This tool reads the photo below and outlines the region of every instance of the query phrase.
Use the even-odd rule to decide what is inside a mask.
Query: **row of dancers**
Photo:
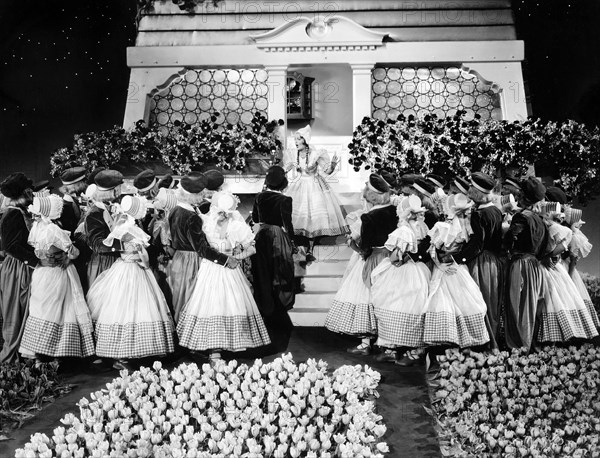
[[[142,172],[134,181],[138,194],[121,196],[123,176],[115,170],[101,170],[86,178],[85,168],[75,167],[62,173],[62,196],[40,193],[33,196],[31,180],[21,173],[10,175],[0,186],[4,201],[0,235],[5,258],[0,267],[0,303],[3,317],[2,334],[4,339],[0,360],[9,363],[19,357],[97,357],[111,359],[115,368],[126,367],[130,360],[165,355],[174,351],[177,344],[194,352],[209,351],[211,360],[219,360],[222,351],[239,351],[268,345],[281,329],[292,325],[286,313],[294,304],[294,271],[292,261],[292,199],[281,192],[287,185],[286,172],[280,167],[273,167],[267,172],[265,192],[257,194],[253,210],[254,231],[237,210],[239,198],[221,189],[224,176],[219,172],[191,173],[181,179],[176,189],[172,189],[172,180],[159,181],[151,170]],[[251,256],[253,286],[241,266]],[[79,196],[88,199],[80,206]]]
[[[437,175],[425,177],[406,175],[396,183],[393,176],[372,174],[363,191],[364,207],[348,216],[350,231],[348,242],[354,251],[324,325],[331,331],[361,337],[361,343],[347,351],[361,355],[371,355],[374,344],[385,350],[375,358],[407,366],[422,364],[427,346],[433,355],[449,346],[487,348],[500,346],[533,348],[541,343],[590,339],[597,336],[600,322],[585,286],[576,268],[577,259],[588,255],[592,246],[581,230],[583,212],[568,205],[565,193],[557,187],[546,188],[535,176],[519,180],[510,177],[503,184],[501,194],[494,194],[497,184],[493,177],[477,171],[468,178],[455,178],[445,191],[445,179]]]

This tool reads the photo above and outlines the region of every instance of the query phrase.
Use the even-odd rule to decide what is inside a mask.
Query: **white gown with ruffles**
[[[323,171],[329,166],[330,162],[326,152],[312,149],[308,156],[300,155],[299,161],[296,155],[296,151],[287,151],[284,156],[284,166],[293,166],[287,175],[289,184],[284,193],[293,199],[292,221],[295,234],[311,238],[322,236],[334,236],[348,233],[348,227],[345,221],[345,216],[337,197],[326,180]]]
[[[325,327],[334,332],[358,336],[375,335],[377,331],[376,319],[373,309],[370,289],[363,280],[362,275],[365,262],[363,258],[358,252],[354,251],[348,263],[339,289],[335,296],[326,318]],[[360,239],[361,225],[360,216],[365,210],[359,210],[349,214],[346,219],[350,229],[351,238],[356,242]]]
[[[87,298],[95,328],[96,344],[96,354],[101,357],[120,359],[135,359],[166,354],[174,351],[174,324],[165,298],[150,268],[143,268],[138,262],[140,258],[139,249],[148,245],[149,236],[131,222],[126,225],[121,226],[122,230],[115,229],[110,236],[119,239],[130,233],[131,239],[123,243],[124,249],[120,258],[106,271],[100,274],[88,292]]]
[[[20,348],[22,354],[39,354],[55,357],[86,357],[94,354],[93,325],[77,271],[73,264],[69,264],[67,268],[37,266],[32,275],[30,290],[29,313],[25,326]],[[45,259],[52,245],[68,254],[72,249],[72,243],[68,233],[50,221],[41,220],[34,222],[28,241],[35,249],[36,256],[40,259]]]
[[[486,328],[485,321],[487,307],[479,287],[472,278],[466,265],[453,263],[456,272],[452,274],[446,274],[435,265],[429,285],[429,294],[425,308],[423,340],[424,345],[456,345],[462,348],[466,347],[482,345],[489,341],[489,334]],[[429,232],[432,247],[450,254],[459,250],[460,244],[468,240],[468,225],[462,218],[456,217],[449,221],[437,222]],[[437,253],[432,252],[432,258]]]
[[[251,290],[251,286],[240,265],[234,269],[204,260],[200,265],[193,291],[188,301],[183,308],[177,325],[177,329],[180,345],[193,350],[215,350],[242,351],[248,348],[261,347],[271,342]],[[229,220],[225,237],[221,236],[217,220],[217,215],[211,211],[203,218],[204,222],[203,229],[210,244],[221,253],[230,255],[238,244],[247,248],[254,240],[254,235],[248,224],[233,218]]]
[[[553,268],[543,267],[547,287],[545,291],[540,330],[537,339],[541,342],[561,342],[576,338],[589,339],[598,335],[597,325],[598,319],[595,310],[587,305],[568,272],[564,264],[559,262]],[[549,241],[548,252],[553,251],[555,247],[562,243],[567,249],[572,239],[572,230],[555,222],[549,222],[548,231]]]
[[[422,346],[423,340],[424,308],[428,295],[428,285],[431,273],[426,265],[421,262],[414,262],[411,258],[399,266],[393,265],[389,258],[384,258],[371,274],[372,285],[371,291],[375,314],[377,321],[378,336],[377,345],[388,348],[401,347],[417,348]],[[399,250],[399,257],[402,261],[404,253],[416,253],[418,245],[417,237],[408,222],[403,222],[395,231],[390,234],[384,246],[390,251]]]

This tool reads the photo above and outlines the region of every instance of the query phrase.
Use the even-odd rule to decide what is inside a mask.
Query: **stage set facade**
[[[342,157],[339,168],[328,180],[348,211],[358,207],[358,197],[368,172],[355,172],[347,160],[347,147],[354,129],[366,115],[384,119],[413,115],[418,117],[433,113],[444,118],[464,109],[469,117],[515,120],[525,119],[528,114],[522,68],[524,42],[517,40],[510,0],[407,1],[397,0],[365,1],[207,1],[190,11],[183,11],[171,1],[155,1],[140,17],[136,45],[127,49],[127,64],[132,69],[123,127],[129,128],[142,119],[166,132],[178,121],[195,124],[216,114],[218,123],[248,123],[256,111],[271,119],[281,119],[285,122],[281,134],[288,147],[293,147],[292,136],[295,130],[309,124],[313,131],[312,145]],[[292,316],[297,325],[322,325],[350,254],[347,247],[321,247],[321,262],[313,263],[304,274],[307,293],[299,296]],[[253,194],[263,189],[261,176],[229,175],[226,179],[229,190],[241,194]]]

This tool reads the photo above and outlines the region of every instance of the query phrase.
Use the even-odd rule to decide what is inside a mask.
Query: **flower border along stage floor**
[[[491,354],[482,354],[468,351],[448,350],[440,364],[440,378],[433,381],[433,414],[437,421],[443,456],[512,457],[600,457],[600,347],[587,344],[579,348],[547,347],[542,351],[528,355],[521,350],[510,353],[496,351]]]
[[[326,362],[309,358],[306,363],[295,364],[289,352],[269,364],[257,359],[253,365],[221,362],[214,368],[209,365],[182,364],[171,371],[165,370],[158,361],[153,368],[143,367],[132,374],[124,371],[103,390],[93,393],[90,400],[84,398],[79,402],[80,416],[66,415],[61,421],[66,426],[56,428],[52,437],[37,433],[25,447],[16,451],[16,457],[45,456],[103,457],[110,456],[151,457],[235,456],[244,457],[383,457],[389,448],[381,439],[387,428],[375,411],[375,400],[381,375],[367,366],[342,366],[331,373]]]

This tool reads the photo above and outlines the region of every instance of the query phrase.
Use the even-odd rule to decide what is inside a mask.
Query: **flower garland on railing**
[[[161,162],[170,168],[175,174],[184,174],[209,164],[228,170],[242,172],[247,165],[247,159],[254,157],[269,158],[273,163],[283,147],[276,130],[284,121],[268,121],[267,118],[257,113],[249,124],[223,125],[216,123],[216,115],[194,126],[176,121],[169,134],[164,136],[155,126],[148,127],[143,121],[139,121],[130,132],[118,126],[104,131],[75,135],[73,145],[68,148],[62,148],[54,152],[51,157],[51,175],[56,176],[69,167],[82,166],[90,171],[99,166],[113,168],[119,165],[138,164],[155,161]]]
[[[366,116],[354,132],[352,141],[349,145],[351,164],[357,172],[361,167],[378,171],[384,169],[396,173],[435,173],[450,176],[464,176],[470,171],[482,171],[493,174],[504,174],[509,168],[517,175],[524,175],[532,163],[540,170],[545,169],[557,179],[557,183],[568,193],[584,202],[600,192],[600,129],[587,127],[574,121],[559,123],[538,120],[514,121],[481,120],[478,116],[471,120],[465,119],[463,112],[459,112],[454,117],[442,119],[430,114],[420,119],[401,116],[396,120],[381,121]]]

